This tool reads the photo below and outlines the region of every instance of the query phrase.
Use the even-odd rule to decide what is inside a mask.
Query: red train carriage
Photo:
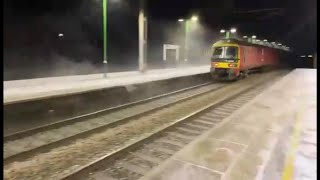
[[[225,79],[230,80],[237,79],[244,76],[249,72],[253,70],[257,70],[267,66],[276,66],[279,64],[280,54],[280,49],[278,49],[271,47],[259,45],[233,39],[227,39],[216,42],[213,46],[213,54],[211,58],[211,74],[214,79]]]

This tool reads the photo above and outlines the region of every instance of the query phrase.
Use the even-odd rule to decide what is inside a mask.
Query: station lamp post
[[[256,35],[252,35],[251,38],[248,39],[250,43],[251,41],[253,43],[257,37]]]
[[[144,0],[140,0],[140,7],[138,20],[139,28],[139,68],[140,72],[143,72],[145,69],[145,52],[146,36],[146,23],[147,21],[144,12]],[[103,71],[103,77],[106,78],[107,76],[108,67],[107,52],[107,10],[108,0],[103,0],[103,47],[103,62],[104,66]]]
[[[141,0],[139,1],[140,5],[139,14],[138,18],[139,36],[139,71],[141,72],[145,72],[146,70],[146,65],[145,58],[146,60],[147,38],[147,19],[145,15],[145,1],[143,0]]]
[[[185,19],[178,19],[179,22],[184,22],[185,36],[185,45],[184,47],[185,51],[184,55],[185,53],[185,61],[188,61],[188,38],[190,26],[191,21],[192,22],[197,22],[198,20],[198,16],[194,16],[196,15],[193,16],[189,19],[183,20]]]
[[[229,30],[222,29],[221,28],[220,33],[224,33],[223,34],[225,33],[226,37],[226,39],[229,39],[230,38],[230,34],[235,34],[237,30],[235,29],[237,28],[232,28]]]
[[[107,0],[103,0],[103,66],[104,64],[103,71],[104,72],[103,77],[106,78],[107,76],[107,62],[108,64],[107,57]]]

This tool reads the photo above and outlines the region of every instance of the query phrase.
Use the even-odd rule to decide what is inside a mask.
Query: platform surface
[[[238,180],[281,180],[316,180],[316,130],[316,69],[296,69],[278,81],[241,108],[231,115],[220,124],[204,134],[177,153],[158,167],[141,179],[145,180]]]
[[[180,77],[206,73],[210,73],[210,65],[205,66],[191,67],[186,67],[165,69],[161,69],[151,70],[144,73],[141,73],[137,71],[124,72],[112,73],[108,73],[106,78],[103,77],[103,74],[97,74],[73,76],[68,76],[44,78],[32,79],[9,81],[4,81],[4,104],[14,103],[16,102],[55,96],[84,92],[98,89],[107,88],[118,86],[123,86],[162,80]]]

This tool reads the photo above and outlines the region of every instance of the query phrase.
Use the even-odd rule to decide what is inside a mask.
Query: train
[[[243,41],[235,39],[222,39],[213,44],[212,48],[213,48],[211,59],[211,65],[210,72],[213,79],[218,80],[236,80],[241,79],[245,77],[250,73],[254,71],[261,71],[264,69],[272,67],[276,67],[280,65],[280,60],[288,50],[282,47],[274,45],[265,45]]]

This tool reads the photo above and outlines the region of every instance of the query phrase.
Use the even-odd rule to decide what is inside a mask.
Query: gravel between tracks
[[[167,125],[182,117],[186,116],[187,112],[193,112],[211,103],[215,100],[223,97],[229,92],[233,93],[250,86],[255,83],[274,77],[279,74],[278,71],[266,74],[253,76],[238,82],[236,82],[224,88],[196,98],[169,107],[127,123],[90,136],[90,137],[84,139],[80,139],[69,145],[62,147],[58,147],[47,153],[40,154],[25,161],[12,163],[4,166],[4,179],[22,179],[27,180],[48,179],[46,180],[56,179],[60,176],[65,174],[78,167],[86,164],[125,145],[133,142],[155,131],[163,126]]]

